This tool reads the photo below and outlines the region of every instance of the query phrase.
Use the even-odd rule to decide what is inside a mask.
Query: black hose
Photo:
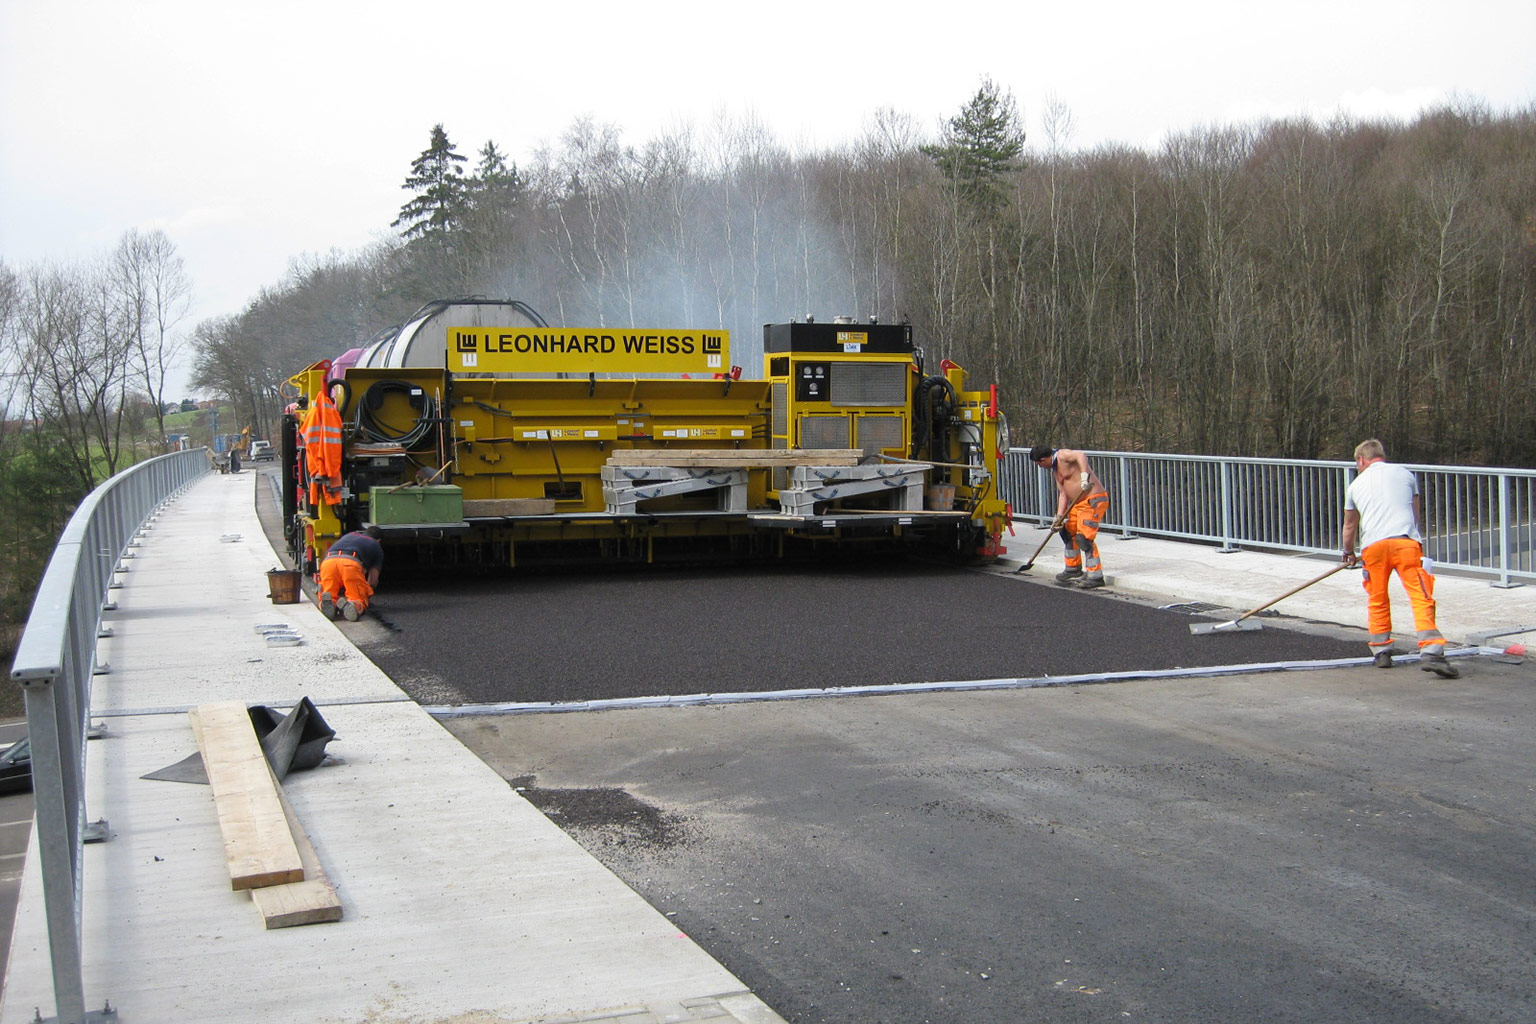
[[[345,416],[350,408],[353,392],[350,382],[343,378],[337,378],[328,382],[327,389],[333,391],[339,386],[341,390],[341,396],[340,401],[332,399],[339,416]]]
[[[923,378],[917,386],[914,431],[914,454],[921,458],[924,452],[929,460],[936,462],[948,461],[949,428],[957,403],[956,391],[949,380],[942,376],[932,375]],[[936,470],[936,482],[948,481],[948,470]]]
[[[437,403],[423,388],[405,381],[385,380],[372,383],[357,402],[356,423],[358,434],[370,441],[396,443],[408,451],[421,447],[424,440],[430,440],[432,431],[438,419]],[[414,426],[403,432],[396,432],[383,425],[377,418],[377,411],[390,394],[403,394],[418,415]]]

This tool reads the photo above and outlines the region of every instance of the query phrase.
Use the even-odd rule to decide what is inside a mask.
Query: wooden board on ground
[[[543,515],[554,514],[556,505],[554,499],[538,498],[510,498],[506,499],[463,499],[463,513],[466,518],[480,517]]]
[[[286,817],[290,832],[299,851],[305,877],[300,881],[251,889],[252,902],[261,914],[267,929],[272,929],[341,920],[343,913],[342,905],[334,888],[320,863],[314,847],[287,797],[282,784],[273,776],[273,782]]]
[[[305,877],[303,866],[265,757],[245,705],[236,700],[196,706],[189,714],[213,793],[233,890],[240,890],[300,881]]]
[[[608,461],[609,465],[742,468],[787,466],[841,466],[856,465],[863,456],[863,451],[858,449],[634,449],[613,451]]]

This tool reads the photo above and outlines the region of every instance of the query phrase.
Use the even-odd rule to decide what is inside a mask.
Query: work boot
[[[1392,654],[1388,651],[1379,651],[1374,654],[1372,663],[1374,667],[1384,669],[1389,669],[1394,667]]]
[[[328,620],[334,620],[335,616],[335,606],[333,595],[328,592],[323,591],[321,595],[320,604],[320,609],[324,617]]]
[[[1078,583],[1078,588],[1085,590],[1101,588],[1105,586],[1106,582],[1102,574],[1089,574]]]
[[[1084,572],[1079,568],[1069,568],[1055,575],[1055,580],[1058,585],[1066,586],[1070,585],[1076,580],[1084,576]]]
[[[1459,672],[1457,668],[1449,663],[1443,654],[1420,654],[1420,666],[1422,670],[1434,673],[1442,678],[1450,679],[1459,678]]]
[[[344,599],[339,604],[341,613],[345,620],[351,622],[357,622],[360,616],[360,612],[357,605],[350,600]]]

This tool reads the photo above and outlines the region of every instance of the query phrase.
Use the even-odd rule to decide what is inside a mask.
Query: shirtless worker
[[[1029,460],[1053,472],[1058,491],[1057,514],[1049,529],[1060,532],[1065,545],[1065,570],[1054,577],[1061,586],[1077,584],[1083,589],[1094,589],[1106,585],[1096,540],[1097,533],[1109,506],[1109,495],[1090,465],[1086,454],[1081,451],[1038,446],[1029,449]]]
[[[367,608],[377,586],[383,561],[383,549],[378,539],[380,532],[377,527],[369,526],[363,530],[347,533],[330,546],[319,568],[320,608],[327,619],[333,619],[338,610],[347,621],[356,621]]]

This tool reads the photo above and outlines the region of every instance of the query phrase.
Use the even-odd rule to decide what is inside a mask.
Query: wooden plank
[[[236,890],[300,881],[304,879],[304,870],[267,763],[246,707],[236,700],[196,706],[189,714],[214,796],[232,888]]]
[[[285,814],[291,835],[299,852],[305,878],[301,881],[251,889],[252,902],[261,914],[267,929],[273,929],[342,920],[343,910],[339,897],[320,863],[314,847],[291,804],[281,783],[273,776],[273,783]]]
[[[887,516],[896,515],[907,517],[938,518],[972,518],[972,512],[961,510],[903,509],[855,508],[841,506],[834,511],[833,515],[842,515],[850,513]]]
[[[613,451],[608,461],[611,466],[654,466],[754,468],[784,466],[834,466],[855,465],[863,455],[862,449],[635,449]]]
[[[463,513],[466,518],[473,517],[535,515],[552,515],[555,511],[555,499],[535,498],[510,498],[506,499],[463,499]]]

